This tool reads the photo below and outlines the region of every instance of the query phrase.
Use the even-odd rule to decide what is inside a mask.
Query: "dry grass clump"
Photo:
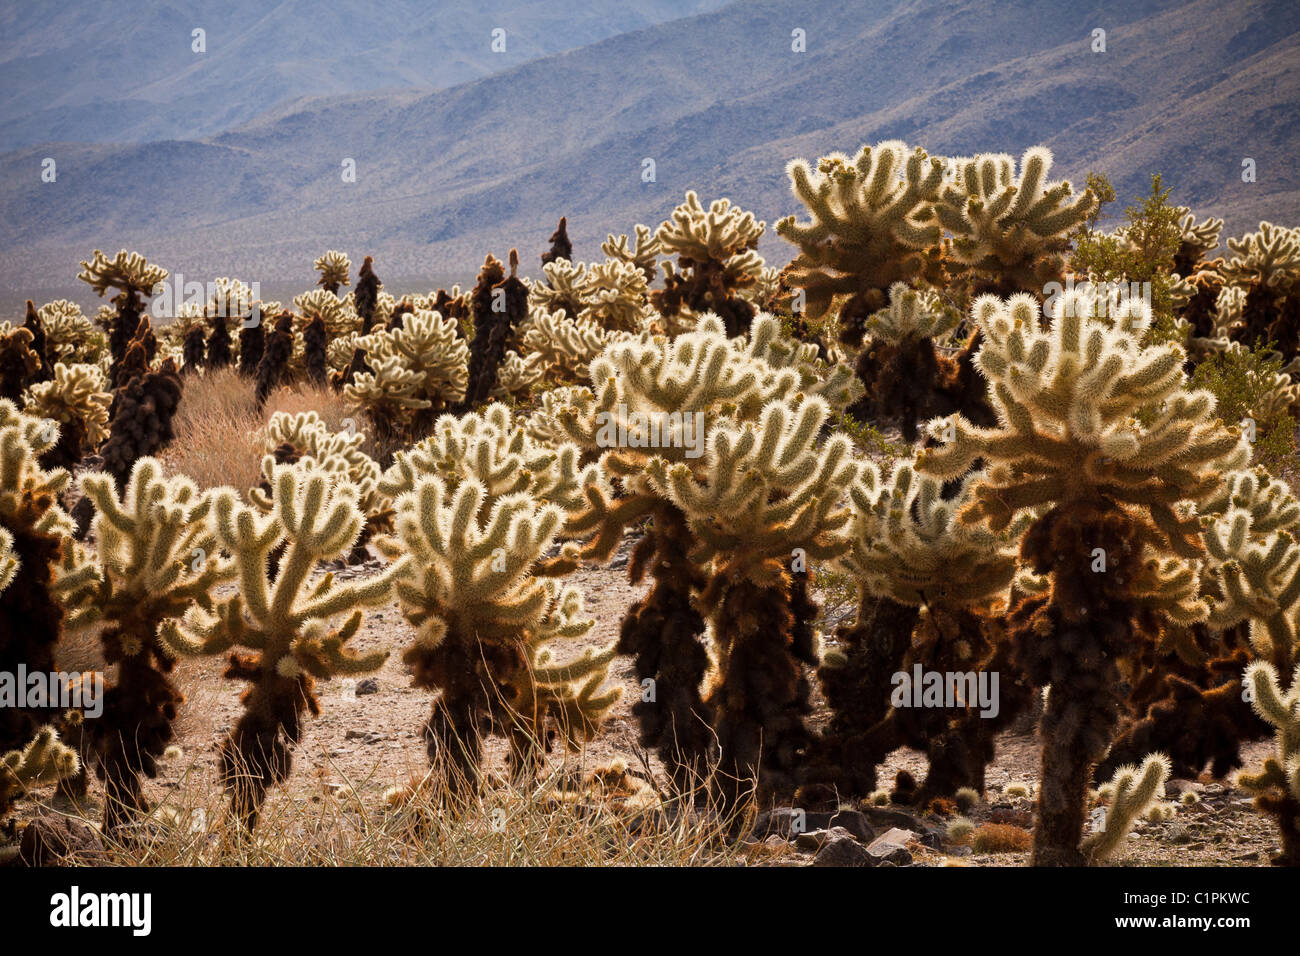
[[[230,485],[243,493],[260,482],[261,441],[257,433],[263,423],[256,406],[254,382],[228,367],[203,372],[186,380],[184,396],[174,420],[175,438],[160,456],[169,472],[187,474],[202,488]]]
[[[989,823],[979,827],[970,835],[970,843],[973,853],[980,855],[1027,852],[1030,848],[1032,841],[1031,834],[1023,828],[1008,824]]]
[[[634,810],[618,800],[557,798],[567,784],[561,771],[531,788],[497,787],[479,797],[448,803],[448,794],[456,791],[427,778],[413,788],[402,788],[401,799],[385,800],[376,777],[324,784],[316,794],[275,793],[268,802],[255,835],[240,839],[229,825],[220,790],[208,768],[193,762],[144,824],[127,840],[107,843],[109,865],[144,866],[607,866],[739,866],[745,850],[728,834],[732,820],[684,805],[639,803]]]
[[[315,411],[330,429],[363,431],[364,422],[349,410],[342,397],[328,388],[305,383],[275,390],[259,412],[255,395],[255,382],[230,367],[205,371],[186,380],[184,396],[174,421],[176,437],[160,456],[169,472],[187,474],[202,488],[228,485],[243,493],[261,482],[262,439],[260,431],[273,414]],[[361,450],[370,453],[368,437]]]

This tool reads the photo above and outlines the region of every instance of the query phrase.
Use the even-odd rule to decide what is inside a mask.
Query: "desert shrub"
[[[1300,406],[1300,383],[1293,383],[1291,376],[1283,373],[1283,357],[1266,343],[1251,349],[1233,342],[1229,347],[1210,355],[1198,364],[1192,376],[1192,387],[1209,390],[1216,397],[1218,410],[1225,421],[1245,423],[1254,434],[1254,455],[1257,462],[1272,466],[1293,460],[1296,453],[1297,410]]]

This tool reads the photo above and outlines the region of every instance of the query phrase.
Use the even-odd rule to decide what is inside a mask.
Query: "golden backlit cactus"
[[[106,354],[107,342],[103,335],[77,304],[65,299],[59,299],[46,303],[37,311],[45,332],[49,352],[55,360],[71,364],[84,363],[97,364],[102,355]]]
[[[831,560],[846,551],[849,513],[841,501],[857,472],[846,435],[834,434],[822,443],[818,437],[829,416],[829,405],[819,397],[798,397],[766,404],[756,421],[735,422],[724,418],[708,423],[704,454],[694,463],[653,458],[644,469],[649,487],[683,513],[695,543],[689,558],[706,569],[709,579],[697,599],[711,626],[713,671],[704,700],[711,713],[718,746],[719,775],[715,783],[724,801],[733,802],[755,785],[761,795],[793,794],[812,739],[802,719],[810,712],[810,686],[801,669],[818,661],[817,639],[798,580],[805,580],[812,562]]]
[[[563,511],[553,504],[539,504],[527,492],[494,496],[476,479],[467,476],[450,486],[437,476],[425,474],[396,502],[395,535],[377,542],[387,556],[413,556],[395,588],[399,604],[418,635],[403,657],[414,668],[415,684],[440,692],[424,731],[431,763],[449,773],[448,784],[478,786],[482,737],[495,732],[510,739],[512,768],[522,777],[533,771],[552,729],[578,741],[591,733],[619,696],[618,688],[605,687],[606,670],[615,653],[614,645],[559,659],[555,654],[568,642],[580,641],[595,623],[582,617],[581,592],[552,580],[577,566],[577,548],[569,544],[552,560],[544,556],[563,526]],[[497,476],[507,484],[527,483],[527,475]],[[515,458],[514,472],[524,471]]]
[[[374,373],[359,373],[351,384],[344,387],[345,397],[372,416],[379,427],[393,428],[403,423],[415,412],[426,411],[430,413],[452,406],[464,398],[468,381],[469,348],[457,330],[456,322],[433,311],[417,311],[405,315],[401,327],[376,331],[355,340],[356,347],[364,350]]]
[[[1209,609],[1199,592],[1196,564],[1203,551],[1196,505],[1249,459],[1249,448],[1239,433],[1216,420],[1213,395],[1189,390],[1181,347],[1143,344],[1142,334],[1150,323],[1150,308],[1135,300],[1106,313],[1085,297],[1066,295],[1045,323],[1032,297],[979,298],[971,313],[985,336],[975,365],[988,381],[999,426],[979,429],[959,416],[931,421],[929,431],[937,445],[920,453],[917,468],[945,479],[960,477],[980,458],[987,464],[961,520],[1003,531],[1022,510],[1036,510],[1020,549],[1028,569],[1051,578],[1051,590],[1021,598],[1008,619],[1021,661],[1034,684],[1052,686],[1043,723],[1043,771],[1034,856],[1040,865],[1080,864],[1086,778],[1109,744],[1123,703],[1117,692],[1121,662],[1136,657],[1152,638],[1137,623],[1143,607],[1180,626],[1206,619]]]
[[[75,751],[60,741],[57,731],[51,726],[42,727],[33,739],[21,749],[4,752],[0,759],[0,821],[7,817],[15,802],[30,789],[53,783],[76,774],[81,767]]]
[[[27,414],[59,422],[60,440],[48,463],[72,468],[87,454],[97,448],[108,436],[109,409],[112,399],[99,366],[86,364],[66,365],[60,362],[54,366],[51,380],[34,384],[27,392],[26,407]]]
[[[120,293],[111,300],[115,309],[109,324],[109,351],[114,365],[121,362],[144,317],[145,297],[167,279],[169,273],[165,269],[151,264],[140,254],[121,249],[111,260],[101,250],[95,250],[92,260],[81,262],[82,269],[77,278],[87,283],[102,298],[111,287]]]
[[[221,748],[221,771],[236,817],[250,830],[255,824],[268,787],[287,779],[292,767],[292,749],[301,738],[303,712],[320,713],[314,681],[374,671],[388,656],[384,649],[357,656],[348,645],[363,623],[362,607],[381,605],[389,600],[394,579],[404,571],[407,561],[402,557],[379,574],[338,583],[331,572],[312,579],[319,563],[344,555],[356,541],[364,520],[357,505],[357,490],[339,473],[325,472],[309,461],[271,468],[271,512],[242,505],[234,489],[215,489],[211,518],[219,547],[233,558],[239,590],[220,602],[212,615],[193,609],[181,621],[167,620],[159,635],[172,652],[185,655],[216,654],[238,646],[251,653],[232,653],[225,676],[250,682],[242,699],[245,710]],[[275,574],[268,578],[268,557],[282,547]],[[347,618],[335,627],[334,621],[345,613]]]
[[[981,154],[967,160],[956,161],[956,176],[942,187],[934,209],[939,225],[952,235],[949,250],[954,261],[973,273],[973,290],[977,293],[1010,294],[1023,291],[1042,292],[1047,283],[1062,280],[1069,234],[1085,223],[1098,204],[1090,190],[1074,197],[1070,183],[1047,181],[1052,162],[1051,151],[1039,145],[1024,152],[1017,175],[1014,158],[1005,154]]]
[[[1006,527],[1018,510],[1100,496],[1117,505],[1146,511],[1153,524],[1141,531],[1144,542],[1192,557],[1199,555],[1196,519],[1181,505],[1208,495],[1219,482],[1222,470],[1249,459],[1240,435],[1215,419],[1213,395],[1188,390],[1181,349],[1173,345],[1143,346],[1139,338],[1150,322],[1149,308],[1135,300],[1125,312],[1107,317],[1088,309],[1086,300],[1065,296],[1050,323],[1040,322],[1038,305],[1030,296],[1014,296],[1004,304],[991,295],[976,302],[971,314],[986,337],[975,363],[990,385],[990,396],[1001,424],[992,428],[976,428],[958,416],[931,421],[928,432],[940,443],[918,456],[918,468],[946,479],[961,476],[978,457],[992,462],[964,521],[987,521],[995,531]]]
[[[920,803],[937,796],[950,796],[963,786],[983,791],[985,765],[993,758],[995,734],[1016,716],[1033,692],[1012,665],[1009,644],[993,621],[1005,613],[1016,568],[1017,528],[998,533],[958,520],[979,476],[970,476],[947,498],[938,479],[916,473],[911,462],[903,461],[886,476],[868,461],[851,489],[850,549],[837,562],[851,576],[858,590],[858,619],[837,631],[838,647],[824,654],[818,674],[832,716],[820,739],[814,782],[833,785],[838,792],[865,795],[876,787],[876,766],[895,749],[907,745],[926,751],[930,769],[915,798]],[[938,673],[997,673],[997,713],[982,713],[974,700],[947,707],[903,709],[892,706],[898,672],[910,675],[915,667]]]
[[[671,219],[661,224],[655,235],[661,253],[677,258],[664,263],[664,288],[652,294],[651,299],[664,320],[675,326],[665,331],[677,331],[694,324],[695,317],[706,312],[718,314],[731,336],[747,331],[756,309],[746,295],[759,285],[764,275],[764,261],[755,251],[766,225],[724,198],[713,201],[706,211],[694,191],[688,191],[685,200],[674,209]]]
[[[1164,784],[1171,774],[1171,765],[1167,756],[1158,753],[1149,755],[1140,767],[1124,766],[1119,768],[1110,782],[1100,788],[1100,796],[1108,805],[1105,810],[1104,823],[1084,841],[1083,848],[1091,865],[1099,865],[1114,853],[1127,836],[1133,825],[1164,794]]]
[[[1300,666],[1291,673],[1289,686],[1282,685],[1279,671],[1268,661],[1257,661],[1249,666],[1243,680],[1252,693],[1251,702],[1257,714],[1276,729],[1276,750],[1266,758],[1260,773],[1239,775],[1239,784],[1256,794],[1256,806],[1277,819],[1282,851],[1274,862],[1290,866],[1300,865]]]
[[[1181,276],[1187,276],[1196,271],[1203,261],[1205,254],[1218,247],[1224,219],[1209,217],[1197,224],[1195,215],[1190,208],[1179,206],[1176,211],[1181,214],[1179,221],[1181,236],[1180,246],[1174,258],[1173,268],[1175,273]]]
[[[117,666],[116,678],[104,695],[102,716],[86,723],[86,734],[95,755],[96,772],[106,781],[105,828],[111,830],[126,820],[131,812],[147,809],[140,776],[156,776],[158,761],[173,738],[173,724],[183,697],[169,676],[176,661],[157,636],[164,622],[175,622],[191,609],[213,610],[213,589],[235,575],[231,561],[219,553],[216,538],[207,521],[212,499],[185,476],[165,477],[160,462],[148,457],[137,460],[121,496],[111,476],[94,472],[81,478],[82,491],[93,504],[96,578],[82,622],[99,624],[105,662]]]
[[[0,593],[12,582],[16,576],[20,560],[14,548],[14,539],[12,533],[0,526]]]
[[[323,289],[334,295],[338,293],[340,287],[349,285],[349,271],[352,264],[346,254],[335,250],[329,250],[314,261],[313,266],[320,274],[317,284]]]
[[[378,489],[392,501],[413,490],[418,480],[426,476],[440,477],[452,491],[464,480],[473,480],[482,485],[491,500],[514,494],[524,494],[536,502],[555,504],[569,513],[583,506],[585,489],[599,486],[601,479],[597,465],[581,465],[579,449],[573,443],[541,443],[530,436],[524,424],[515,422],[509,408],[496,402],[478,412],[439,417],[430,435],[413,446],[396,453],[393,465],[383,473]]]
[[[889,305],[869,316],[863,329],[872,340],[879,340],[897,346],[911,339],[923,338],[942,343],[945,339],[961,322],[961,314],[943,303],[933,291],[912,289],[902,283],[896,283],[889,288]]]
[[[657,257],[661,251],[659,240],[654,230],[642,224],[637,224],[634,229],[635,239],[631,241],[626,234],[616,237],[610,234],[600,248],[609,259],[615,259],[635,265],[642,273],[647,284],[652,282],[656,279]]]
[[[520,330],[521,345],[527,355],[538,356],[537,361],[542,365],[544,378],[550,382],[571,384],[586,380],[590,362],[623,333],[612,332],[583,313],[583,317],[570,317],[562,309],[550,312],[541,307],[534,307],[527,322]]]
[[[1289,290],[1300,277],[1300,230],[1265,222],[1261,222],[1258,230],[1236,238],[1229,238],[1226,243],[1233,254],[1218,270],[1227,282],[1238,285],[1261,285],[1270,289]]]
[[[129,290],[141,294],[151,292],[153,288],[167,278],[168,270],[151,264],[139,253],[121,250],[110,260],[101,250],[95,250],[91,261],[81,263],[82,269],[77,278],[87,283],[101,298],[110,287],[124,292]]]
[[[55,671],[54,650],[66,618],[65,604],[76,608],[93,573],[73,546],[74,523],[57,503],[70,478],[65,468],[44,468],[39,460],[59,441],[58,424],[21,413],[11,401],[0,399],[0,528],[5,532],[8,585],[0,592],[0,672],[17,673],[20,665],[31,671]],[[56,715],[43,708],[0,707],[0,747],[7,749],[23,745],[40,725]]]
[[[294,305],[302,319],[301,325],[304,327],[312,321],[319,318],[325,327],[329,340],[332,341],[340,337],[361,332],[361,319],[350,305],[350,300],[340,300],[336,295],[325,289],[315,289],[294,297]]]
[[[837,152],[819,159],[816,170],[805,160],[792,160],[787,169],[795,196],[807,207],[812,219],[802,224],[791,215],[776,223],[776,233],[799,247],[800,253],[786,268],[788,283],[805,291],[807,317],[817,319],[829,312],[835,299],[845,299],[838,316],[851,341],[856,341],[865,317],[885,306],[888,286],[900,281],[911,284],[935,270],[925,251],[938,245],[941,231],[932,214],[943,180],[942,162],[919,148],[911,152],[900,141],[884,141],[873,147],[864,145],[854,158]]]
[[[1300,502],[1286,484],[1259,468],[1226,475],[1222,486],[1202,507],[1206,514],[1202,519],[1212,592],[1210,622],[1221,629],[1248,619],[1251,648],[1261,659],[1271,661],[1283,674],[1293,666],[1300,644]]]

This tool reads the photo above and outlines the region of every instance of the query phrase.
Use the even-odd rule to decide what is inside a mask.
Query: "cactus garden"
[[[295,292],[271,299],[258,271],[188,277],[132,234],[64,268],[97,307],[32,291],[0,327],[0,864],[227,865],[459,864],[1029,867],[1300,866],[1300,222],[1261,220],[1243,231],[1181,199],[1178,162],[1139,196],[1118,198],[1105,170],[1070,180],[1048,145],[994,132],[965,156],[837,125],[834,146],[803,157],[794,145],[766,158],[786,189],[781,217],[759,218],[738,175],[674,185],[666,209],[642,222],[601,219],[597,206],[553,209],[534,232],[501,230],[454,282],[396,282],[383,248],[339,230],[311,234],[317,251],[295,265]]]

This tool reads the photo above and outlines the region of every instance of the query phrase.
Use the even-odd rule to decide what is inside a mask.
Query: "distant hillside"
[[[218,5],[197,0],[62,0],[6,5],[0,13],[0,142],[5,150],[49,141],[136,142],[215,135],[288,99],[404,87],[445,88],[621,33],[719,7],[727,0],[644,0],[614,5],[605,0],[565,0],[564,4],[523,0],[379,0],[345,3],[310,0],[228,0]],[[191,38],[196,27],[205,30],[206,52],[195,53]],[[492,30],[506,31],[504,51],[491,50]]]
[[[0,155],[0,273],[11,290],[67,283],[90,249],[130,247],[186,274],[311,281],[310,260],[329,246],[375,257],[380,276],[472,272],[487,250],[502,256],[515,245],[532,271],[558,216],[568,215],[578,257],[595,257],[604,234],[660,222],[690,187],[707,200],[724,194],[769,222],[800,209],[787,190],[786,161],[897,137],[939,153],[1012,152],[1042,141],[1057,154],[1056,174],[1080,181],[1090,169],[1107,172],[1126,202],[1159,170],[1180,202],[1227,219],[1230,232],[1252,228],[1261,218],[1300,223],[1300,124],[1300,6],[1291,0],[1150,0],[1094,4],[1084,12],[1071,0],[1015,0],[993,6],[974,0],[883,0],[851,5],[747,0],[710,13],[620,35],[446,90],[324,98],[280,109],[208,140],[130,145],[44,145]],[[59,182],[43,186],[37,177],[41,156],[58,157]],[[760,249],[774,264],[786,261],[790,250],[770,233]],[[342,183],[338,170],[345,157],[356,160],[357,182]],[[1240,182],[1242,157],[1257,161],[1258,182]],[[1107,53],[1090,52],[1091,30],[1107,30]],[[791,30],[806,30],[807,53],[791,53]],[[641,182],[642,160],[655,159],[657,182]]]

